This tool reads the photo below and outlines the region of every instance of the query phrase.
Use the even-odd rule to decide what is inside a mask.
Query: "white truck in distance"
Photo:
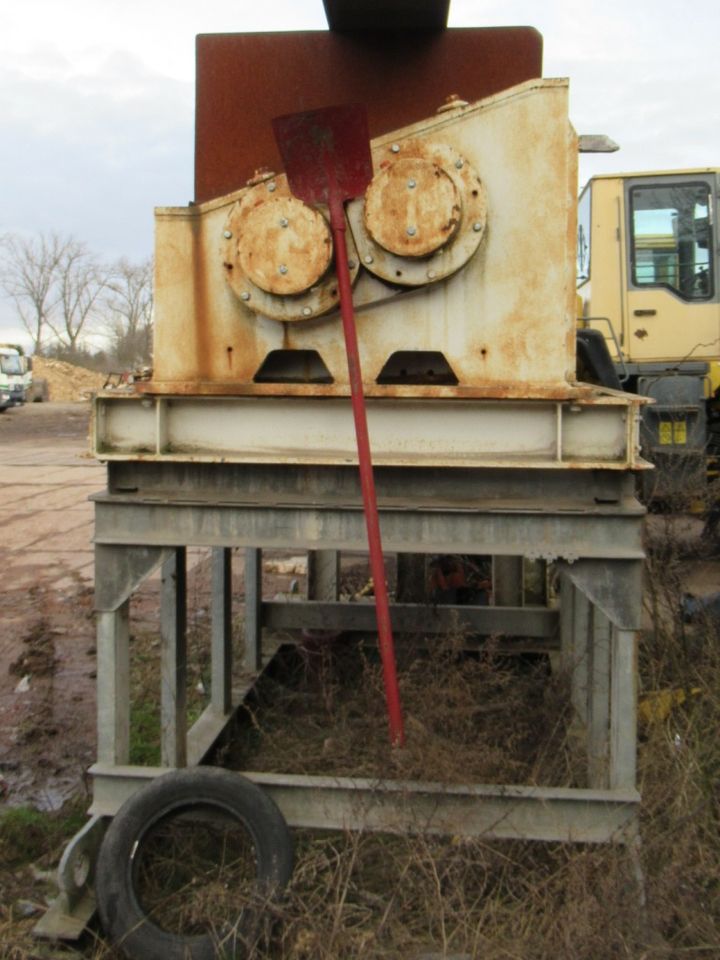
[[[8,407],[24,403],[26,396],[26,378],[32,376],[28,369],[27,358],[20,347],[10,344],[0,344],[0,412],[4,412]]]

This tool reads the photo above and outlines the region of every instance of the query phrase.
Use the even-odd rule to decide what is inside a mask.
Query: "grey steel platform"
[[[372,607],[326,599],[288,604],[264,601],[260,587],[261,549],[279,547],[312,551],[365,550],[365,527],[356,468],[350,465],[214,463],[152,459],[110,460],[107,489],[95,495],[96,600],[98,633],[98,757],[92,769],[94,796],[90,823],[70,844],[61,863],[61,897],[39,925],[40,934],[76,937],[92,911],[92,863],[108,819],[133,792],[166,769],[201,763],[276,648],[266,642],[271,629],[329,626],[345,630],[372,628]],[[632,474],[614,469],[513,469],[381,466],[375,473],[385,551],[429,554],[458,553],[540,558],[552,563],[560,585],[560,607],[438,607],[430,616],[426,604],[396,604],[391,608],[395,631],[442,631],[456,614],[477,633],[519,635],[557,646],[572,675],[572,700],[587,746],[587,785],[583,788],[469,784],[450,788],[439,784],[247,772],[273,796],[290,825],[318,828],[432,832],[561,841],[634,843],[637,834],[636,747],[636,639],[641,620],[642,528],[644,510],[634,498]],[[130,766],[129,605],[131,594],[159,566],[162,570],[160,698],[162,730],[161,767]],[[212,687],[209,706],[189,730],[186,715],[185,551],[190,547],[213,548]],[[232,689],[230,586],[231,549],[245,547],[245,645],[241,686]]]

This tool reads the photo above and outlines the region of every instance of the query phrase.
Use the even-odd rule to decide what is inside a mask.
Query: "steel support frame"
[[[129,736],[127,597],[153,566],[162,565],[163,765],[171,768],[199,761],[217,737],[239,701],[231,692],[230,581],[231,547],[245,547],[246,605],[242,695],[268,658],[262,647],[263,628],[372,629],[372,605],[338,603],[335,599],[338,549],[365,549],[364,523],[354,468],[286,466],[276,472],[264,465],[129,462],[109,464],[108,490],[96,497],[96,525],[99,674],[99,752],[96,779],[106,778],[111,767],[127,769]],[[457,552],[493,555],[497,569],[516,569],[520,556],[541,556],[557,565],[560,587],[560,610],[517,606],[516,588],[504,591],[511,607],[430,608],[419,604],[395,604],[396,631],[443,631],[457,614],[475,631],[528,637],[551,643],[559,619],[562,656],[572,675],[572,701],[587,742],[590,789],[635,789],[635,632],[640,626],[641,526],[643,512],[629,492],[628,478],[616,473],[561,475],[532,470],[501,480],[501,471],[402,469],[378,470],[378,496],[386,550],[429,553]],[[189,732],[184,730],[184,549],[195,546],[213,547],[212,689],[210,707]],[[310,594],[324,598],[296,603],[263,602],[261,587],[261,548],[265,546],[307,549],[325,564],[325,573],[310,586]],[[105,791],[102,813],[112,812]],[[567,835],[564,824],[556,839]]]
[[[95,819],[111,817],[135,790],[167,769],[201,762],[278,648],[262,628],[317,627],[366,630],[372,627],[372,606],[336,602],[337,559],[332,550],[365,550],[364,522],[353,468],[291,467],[269,472],[266,465],[131,462],[108,464],[108,490],[96,496],[96,594],[98,645],[98,761],[93,768]],[[431,608],[420,604],[395,604],[396,629],[442,630],[457,612],[478,632],[530,636],[549,645],[558,634],[563,662],[571,672],[573,705],[587,745],[588,787],[583,789],[477,784],[455,787],[425,783],[247,773],[274,796],[290,825],[318,828],[429,832],[580,842],[634,842],[639,798],[635,784],[636,636],[641,619],[642,511],[632,495],[629,476],[609,472],[569,473],[407,469],[378,470],[378,500],[386,552],[483,554],[508,558],[509,600],[516,600],[517,557],[541,557],[555,564],[560,599],[556,610],[540,607]],[[162,693],[161,768],[129,765],[129,596],[157,566],[162,569]],[[185,730],[185,549],[191,547],[212,547],[211,695],[209,705],[190,730]],[[310,587],[311,600],[284,604],[262,601],[261,548],[266,546],[313,550],[326,569]],[[245,547],[245,647],[240,684],[232,690],[231,549]],[[64,892],[64,902],[86,903],[87,883]]]

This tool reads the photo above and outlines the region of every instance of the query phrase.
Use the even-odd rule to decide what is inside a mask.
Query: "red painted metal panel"
[[[240,188],[262,164],[276,171],[283,169],[271,127],[272,117],[347,102],[361,102],[367,105],[370,136],[375,137],[432,115],[448,95],[455,94],[472,102],[542,74],[542,37],[531,27],[477,28],[408,33],[378,32],[347,33],[311,32],[201,35],[197,37],[196,133],[195,154],[195,202],[202,202]]]

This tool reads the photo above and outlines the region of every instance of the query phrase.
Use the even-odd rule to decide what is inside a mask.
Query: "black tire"
[[[290,879],[293,863],[292,842],[286,822],[270,796],[240,774],[217,768],[206,767],[170,772],[152,781],[127,800],[113,820],[103,840],[96,867],[96,899],[102,926],[108,936],[131,960],[211,960],[247,957],[264,926],[262,918],[269,901],[279,894]],[[222,923],[189,932],[166,929],[149,916],[140,889],[145,879],[144,859],[152,855],[145,852],[159,842],[168,849],[164,833],[168,824],[186,829],[202,825],[207,831],[223,823],[241,831],[252,845],[254,867],[249,898],[240,894]],[[185,883],[174,895],[180,901],[190,887]],[[180,861],[179,873],[183,868],[182,859],[165,853],[167,862]],[[191,889],[201,895],[203,883]],[[230,845],[224,840],[223,861]]]

